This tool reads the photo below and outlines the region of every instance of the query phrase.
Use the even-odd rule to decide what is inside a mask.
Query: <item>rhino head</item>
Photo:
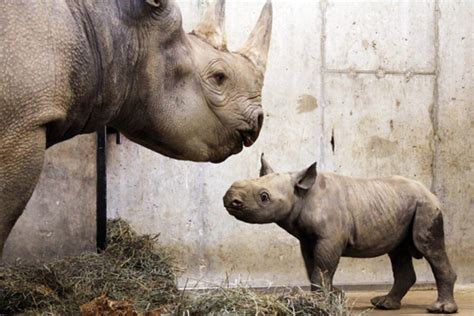
[[[227,50],[224,24],[225,0],[218,0],[209,8],[200,24],[190,33],[185,33],[182,28],[181,15],[176,5],[171,1],[146,0],[150,16],[141,18],[150,20],[146,24],[147,32],[147,53],[138,69],[138,80],[143,86],[136,89],[138,105],[129,106],[113,124],[129,138],[153,150],[173,158],[186,160],[220,162],[231,155],[239,153],[244,146],[251,146],[259,135],[263,121],[262,100],[261,96],[272,28],[272,7],[270,1],[265,4],[257,23],[243,47],[235,53]],[[138,119],[135,111],[139,111]]]
[[[244,222],[261,224],[274,222],[279,223],[289,217],[292,212],[305,204],[306,194],[312,187],[316,180],[317,174],[316,163],[305,169],[297,172],[275,173],[262,154],[261,161],[260,177],[255,179],[247,179],[234,182],[228,190],[223,198],[224,206],[231,215]]]

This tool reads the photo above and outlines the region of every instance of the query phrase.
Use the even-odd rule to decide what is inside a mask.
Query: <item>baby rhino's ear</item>
[[[317,163],[315,162],[308,168],[304,170],[297,173],[295,179],[295,187],[301,190],[306,191],[310,189],[314,183],[316,179],[317,174],[317,170],[316,167]]]
[[[271,168],[269,164],[264,158],[264,154],[262,152],[261,158],[261,162],[260,177],[261,177],[274,172],[272,168]]]

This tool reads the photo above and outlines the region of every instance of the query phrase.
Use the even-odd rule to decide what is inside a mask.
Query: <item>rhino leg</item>
[[[383,296],[378,296],[371,299],[371,303],[377,308],[391,310],[400,308],[401,304],[401,300],[416,281],[416,276],[413,265],[412,256],[409,250],[402,246],[389,253],[389,256],[391,261],[394,279],[394,283],[392,288],[388,294]]]
[[[311,244],[307,241],[300,241],[300,245],[301,251],[304,261],[307,274],[308,278],[311,279],[311,276],[313,272],[314,266],[313,249]]]
[[[457,276],[450,264],[445,248],[443,222],[442,212],[436,207],[428,204],[423,204],[417,207],[413,229],[413,239],[416,247],[428,261],[435,277],[438,293],[438,297],[436,301],[426,309],[432,313],[453,313],[457,312],[457,306],[455,302],[453,293],[454,285]]]
[[[27,132],[6,132],[0,140],[0,259],[2,254],[5,242],[17,220],[22,213],[38,181],[42,169],[45,149],[45,132],[44,128],[39,128],[35,130]]]
[[[306,256],[303,255],[306,265],[308,274],[310,278],[312,291],[317,291],[324,287],[336,292],[340,290],[334,288],[332,283],[335,272],[339,263],[343,248],[340,244],[327,239],[317,241],[314,246],[307,245],[301,249],[306,248]],[[306,261],[311,258],[312,260],[312,265],[308,260],[307,264]]]

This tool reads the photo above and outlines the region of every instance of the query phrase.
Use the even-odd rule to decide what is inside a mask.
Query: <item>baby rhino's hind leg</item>
[[[454,300],[453,291],[456,278],[456,274],[451,266],[445,250],[443,219],[441,211],[437,208],[424,204],[417,207],[413,229],[413,239],[416,247],[428,261],[435,277],[438,293],[438,297],[436,301],[427,308],[430,313],[453,313],[457,312],[457,306]]]
[[[404,249],[403,244],[388,254],[391,261],[394,279],[394,283],[392,288],[388,294],[383,296],[378,296],[371,299],[371,303],[377,308],[382,309],[387,309],[391,310],[400,308],[401,304],[401,300],[407,292],[416,281],[416,277],[412,261],[412,256],[408,249]]]

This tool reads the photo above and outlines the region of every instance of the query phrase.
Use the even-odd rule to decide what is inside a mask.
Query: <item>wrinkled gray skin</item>
[[[439,202],[436,197],[419,182],[396,176],[374,179],[356,179],[329,173],[317,173],[315,163],[303,171],[291,173],[274,173],[262,156],[262,166],[259,178],[235,182],[224,196],[224,204],[229,213],[238,219],[250,223],[276,223],[299,240],[307,272],[314,290],[324,284],[332,287],[332,280],[341,256],[367,258],[388,254],[390,258],[395,282],[391,290],[387,295],[372,298],[372,304],[381,309],[400,309],[401,300],[416,280],[411,257],[419,258],[426,257],[435,276],[438,292],[438,300],[427,308],[430,313],[453,313],[458,310],[452,293],[456,276],[449,262],[445,249],[442,215]]]
[[[41,171],[46,148],[76,135],[92,132],[106,124],[115,127],[132,140],[166,156],[186,160],[219,162],[253,144],[260,132],[262,121],[261,94],[271,33],[272,11],[271,2],[266,4],[256,25],[242,49],[235,53],[227,51],[224,27],[224,0],[218,0],[191,34],[183,32],[180,12],[173,0],[102,0],[0,1],[0,255],[5,241],[31,195]]]

